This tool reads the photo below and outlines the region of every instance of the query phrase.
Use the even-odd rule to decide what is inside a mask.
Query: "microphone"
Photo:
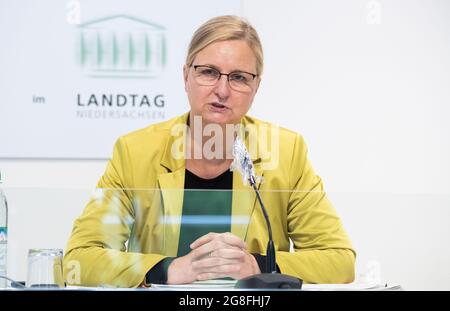
[[[259,190],[256,185],[261,178],[256,176],[253,163],[243,141],[237,136],[233,148],[233,153],[234,159],[231,165],[231,170],[238,170],[242,176],[244,184],[249,183],[255,192],[266,222],[269,238],[266,251],[266,270],[270,272],[250,276],[237,281],[235,288],[273,288],[296,289],[301,289],[303,281],[302,280],[291,276],[278,273],[276,267],[276,257],[275,248],[272,236],[272,230],[267,211],[261,197]]]

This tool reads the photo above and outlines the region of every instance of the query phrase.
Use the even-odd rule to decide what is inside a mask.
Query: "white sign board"
[[[193,33],[203,22],[217,15],[233,14],[240,15],[240,0],[214,1],[202,0],[180,1],[171,0],[157,1],[122,1],[100,0],[72,1],[50,0],[0,0],[0,158],[57,158],[102,159],[110,157],[115,140],[121,135],[173,117],[189,110],[187,99],[183,86],[182,71],[188,45]]]

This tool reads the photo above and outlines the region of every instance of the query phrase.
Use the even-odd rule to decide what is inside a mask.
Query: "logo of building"
[[[165,67],[167,59],[167,46],[165,32],[165,28],[154,23],[135,17],[124,15],[115,15],[94,20],[79,25],[78,44],[78,63],[86,74],[93,77],[152,78],[156,77],[161,74]]]

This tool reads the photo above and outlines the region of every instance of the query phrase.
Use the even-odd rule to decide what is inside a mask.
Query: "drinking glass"
[[[62,249],[30,249],[28,253],[28,269],[26,286],[33,288],[60,288],[64,287],[63,273],[62,268],[63,253]]]

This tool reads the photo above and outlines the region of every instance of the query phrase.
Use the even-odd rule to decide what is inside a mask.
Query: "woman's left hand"
[[[229,232],[225,233],[209,233],[199,238],[190,245],[193,257],[192,268],[197,271],[197,280],[204,280],[227,277],[230,277],[238,280],[248,276],[261,273],[256,259],[247,251],[245,242],[237,236]]]

